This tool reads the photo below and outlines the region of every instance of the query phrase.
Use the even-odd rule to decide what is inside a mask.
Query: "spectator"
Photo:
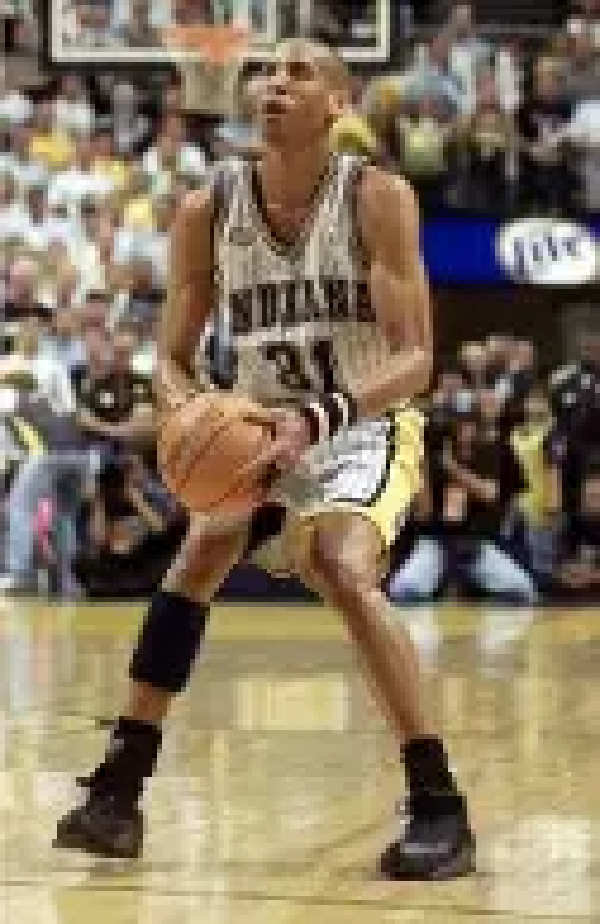
[[[57,172],[51,184],[49,191],[49,201],[55,205],[63,205],[68,207],[71,215],[78,215],[81,203],[91,197],[98,200],[107,199],[114,189],[114,184],[111,178],[101,173],[93,173],[92,168],[94,153],[93,142],[87,137],[82,137],[77,142],[73,152],[73,157],[67,169]]]
[[[422,525],[415,549],[405,566],[392,578],[390,592],[394,600],[401,602],[429,599],[450,582],[482,591],[489,595],[529,604],[536,599],[536,590],[532,578],[498,542],[502,527],[514,499],[523,491],[525,484],[521,468],[509,445],[494,439],[491,431],[484,429],[477,410],[473,409],[459,416],[452,439],[445,440],[441,459],[429,460],[428,469],[443,474],[435,486],[429,481],[430,495],[427,520]]]
[[[435,37],[428,46],[421,46],[413,71],[407,77],[404,87],[404,100],[409,103],[416,103],[425,96],[435,100],[440,104],[455,112],[468,113],[472,107],[471,88],[464,85],[459,75],[453,71],[450,59],[450,45],[447,35],[441,34]]]
[[[34,107],[31,101],[24,93],[17,89],[0,96],[0,121],[5,122],[11,126],[21,125],[29,122],[33,116],[34,112]]]
[[[0,166],[11,173],[21,194],[25,193],[31,185],[45,185],[48,177],[48,172],[46,167],[40,163],[32,160],[30,156],[30,148],[33,135],[33,128],[28,124],[18,124],[12,128],[9,134],[9,149],[0,158]]]
[[[547,398],[542,389],[535,389],[526,397],[523,422],[513,429],[510,437],[512,446],[525,474],[527,486],[518,499],[515,524],[511,537],[514,547],[518,547],[519,533],[522,529],[523,560],[540,585],[549,589],[557,559],[560,524],[554,513],[551,486],[551,475],[548,464],[546,445],[553,426],[553,422]]]
[[[477,209],[503,208],[508,204],[509,182],[508,159],[514,145],[515,127],[511,115],[504,111],[498,96],[494,70],[481,72],[476,83],[476,100],[473,112],[461,121],[459,131],[459,142],[467,156],[465,163],[468,170],[461,197],[464,203]]]
[[[164,116],[156,142],[146,153],[143,158],[143,169],[150,179],[152,192],[160,192],[169,188],[177,177],[183,177],[193,185],[206,177],[206,160],[204,152],[198,147],[185,141],[185,127],[181,116],[174,114]]]
[[[562,561],[559,581],[567,596],[580,602],[588,602],[596,599],[600,586],[600,477],[598,473],[598,463],[596,459],[588,461],[582,481],[580,508],[569,524],[563,540]]]
[[[531,201],[535,206],[561,212],[569,205],[574,179],[560,142],[564,138],[563,133],[573,114],[572,102],[563,92],[558,64],[552,59],[542,58],[536,64],[533,95],[522,104],[517,116],[519,134],[528,144],[523,160],[523,183],[525,188],[531,191]]]
[[[29,141],[29,160],[40,163],[47,169],[57,170],[65,169],[72,160],[74,151],[72,143],[64,133],[57,130],[54,119],[53,103],[51,99],[44,99],[37,104],[33,132]]]
[[[566,76],[566,82],[565,91],[569,98],[581,102],[597,98],[600,84],[600,55],[592,42],[588,33],[579,23],[573,22],[570,28],[567,45]]]
[[[149,0],[130,0],[129,7],[129,16],[128,21],[117,27],[113,34],[115,39],[129,48],[148,48],[159,47],[161,43],[160,32],[150,23],[150,5]]]
[[[126,190],[129,180],[130,166],[123,158],[116,155],[114,135],[111,121],[99,124],[93,138],[92,169],[95,176],[105,178],[110,191],[114,189],[120,192]]]
[[[446,30],[446,39],[449,44],[449,62],[451,70],[462,86],[463,95],[463,112],[472,113],[476,103],[476,86],[482,69],[489,69],[493,62],[493,49],[489,44],[482,41],[478,37],[471,3],[457,3],[453,8]]]
[[[149,120],[141,109],[141,95],[134,84],[125,80],[117,80],[112,91],[113,132],[114,136],[114,152],[117,157],[124,158],[134,155],[141,157],[144,142],[148,140],[150,128]],[[180,105],[164,96],[164,105],[167,111],[179,111]]]
[[[151,388],[147,380],[132,371],[133,344],[128,337],[120,336],[115,338],[114,353],[107,369],[104,363],[102,355],[98,356],[96,367],[89,362],[84,375],[80,376],[77,386],[78,420],[79,426],[88,433],[91,440],[109,444],[116,451],[149,448],[154,440],[154,415]]]
[[[579,178],[579,198],[578,205],[585,210],[594,211],[600,211],[600,86],[596,99],[577,104],[573,118],[568,128],[568,137],[576,152],[576,166]]]
[[[78,137],[91,135],[94,123],[94,112],[88,99],[81,77],[70,73],[62,79],[59,93],[54,102],[54,122],[58,131],[66,135]]]
[[[433,98],[423,96],[417,105],[416,117],[396,118],[397,145],[402,169],[418,191],[420,203],[427,209],[431,211],[442,204],[445,190],[444,178],[447,171],[446,146],[447,133],[443,124],[443,115],[440,107]]]
[[[598,5],[598,0],[583,0],[578,4],[582,9],[579,15],[571,17],[567,22],[567,33],[571,35],[578,35],[585,39],[595,51],[600,51],[600,9]]]
[[[47,319],[49,313],[48,309],[41,302],[37,301],[35,296],[37,276],[37,265],[31,258],[22,257],[14,260],[9,269],[7,290],[2,307],[3,320],[22,320],[33,316]]]
[[[0,378],[6,379],[8,370],[13,377],[19,376],[29,380],[32,386],[30,390],[45,398],[52,410],[58,414],[74,412],[74,400],[67,370],[52,354],[43,351],[42,336],[39,319],[33,315],[21,322],[15,353],[0,365]]]
[[[579,359],[556,371],[550,378],[550,395],[555,425],[548,441],[549,463],[551,467],[553,496],[552,505],[555,512],[561,511],[567,522],[573,522],[578,513],[584,472],[587,460],[596,454],[600,441],[600,338],[595,334],[581,333],[579,340]]]
[[[130,179],[127,191],[127,199],[123,213],[123,227],[133,230],[153,231],[155,224],[151,178],[144,172],[141,166],[137,165],[131,170]]]

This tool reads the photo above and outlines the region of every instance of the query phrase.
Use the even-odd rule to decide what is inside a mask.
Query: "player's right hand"
[[[301,464],[302,458],[311,444],[310,428],[304,416],[292,408],[274,408],[249,411],[249,418],[271,429],[272,438],[256,461],[256,469],[260,478],[268,486],[285,474],[297,469]]]

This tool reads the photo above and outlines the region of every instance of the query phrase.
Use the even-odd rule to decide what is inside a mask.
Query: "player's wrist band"
[[[320,398],[312,398],[302,407],[302,411],[309,425],[311,438],[311,443],[317,443],[329,439],[342,427],[347,427],[355,423],[358,417],[358,409],[356,401],[348,394],[340,392],[335,392]]]

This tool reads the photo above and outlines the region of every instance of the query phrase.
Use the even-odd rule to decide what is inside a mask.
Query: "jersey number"
[[[292,391],[302,391],[315,394],[330,394],[343,389],[339,381],[337,364],[331,341],[327,340],[316,340],[311,344],[309,360],[302,349],[293,344],[285,342],[267,344],[262,350],[264,358],[268,361],[275,363],[278,373],[278,381],[281,386]]]

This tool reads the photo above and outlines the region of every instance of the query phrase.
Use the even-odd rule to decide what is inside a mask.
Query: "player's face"
[[[293,144],[305,146],[306,142],[327,134],[332,121],[335,117],[335,100],[323,70],[309,52],[296,51],[283,53],[266,67],[262,78],[253,82],[253,92],[264,140],[268,143]]]

